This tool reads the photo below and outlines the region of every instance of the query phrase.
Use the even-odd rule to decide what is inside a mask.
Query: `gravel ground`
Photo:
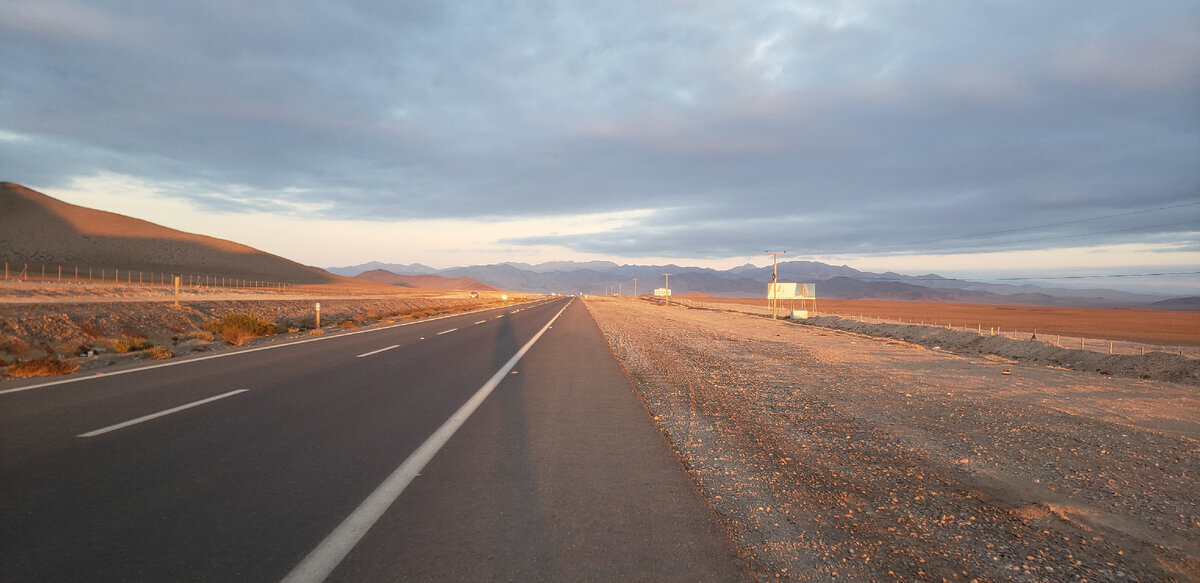
[[[634,300],[591,299],[587,305],[662,430],[759,579],[874,581],[1200,581],[1200,495],[1194,483],[1200,472],[1200,397],[1193,386],[1160,381],[1112,378],[982,356],[961,356],[898,341],[736,314],[661,306]]]

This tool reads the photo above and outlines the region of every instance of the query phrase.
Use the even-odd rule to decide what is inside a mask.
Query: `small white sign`
[[[656,288],[654,291],[654,295],[657,297],[667,297],[671,296],[671,290],[668,288]]]

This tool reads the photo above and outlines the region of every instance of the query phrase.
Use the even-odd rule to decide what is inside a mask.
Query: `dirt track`
[[[1165,382],[1106,378],[1096,375],[950,354],[904,343],[720,312],[666,308],[642,301],[590,300],[587,304],[656,420],[758,576],[763,579],[842,580],[1200,581],[1200,496],[1193,483],[1200,470],[1200,400],[1194,387]]]

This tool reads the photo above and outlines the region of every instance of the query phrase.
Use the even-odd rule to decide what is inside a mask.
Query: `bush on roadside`
[[[168,359],[174,356],[173,352],[164,346],[151,346],[146,353],[146,357],[151,359],[162,360]]]
[[[235,313],[226,315],[218,320],[211,321],[205,324],[205,330],[211,332],[220,334],[224,340],[235,346],[241,346],[250,339],[275,333],[275,324],[264,319],[256,314],[242,313]]]
[[[143,350],[151,347],[152,343],[147,338],[138,336],[124,335],[109,342],[113,351],[119,353],[126,353],[132,351]]]
[[[9,376],[22,378],[44,376],[53,376],[73,373],[79,369],[79,365],[59,359],[51,355],[43,358],[16,362],[4,369],[4,373]]]
[[[31,349],[31,346],[26,342],[18,338],[14,338],[4,342],[3,344],[0,344],[0,352],[11,355],[17,356],[23,354]]]
[[[214,340],[214,336],[211,331],[203,330],[197,330],[191,331],[184,336],[189,339],[198,339],[203,341],[210,342]]]
[[[339,323],[339,328],[347,329],[351,329],[358,328],[358,324],[357,324],[352,320],[346,320]]]

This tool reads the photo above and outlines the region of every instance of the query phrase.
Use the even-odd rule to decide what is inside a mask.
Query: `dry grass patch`
[[[143,350],[151,347],[152,343],[145,337],[125,335],[109,341],[109,344],[113,351],[119,353],[126,353],[132,351]]]
[[[146,357],[151,359],[162,360],[169,359],[174,356],[173,352],[164,346],[153,346],[147,350]]]
[[[205,330],[194,330],[196,331],[191,331],[185,334],[185,338],[190,339],[198,339],[203,341],[210,342],[214,340],[214,336],[212,332]]]
[[[79,365],[49,356],[44,358],[17,362],[3,370],[8,376],[20,378],[63,375],[79,371]]]

